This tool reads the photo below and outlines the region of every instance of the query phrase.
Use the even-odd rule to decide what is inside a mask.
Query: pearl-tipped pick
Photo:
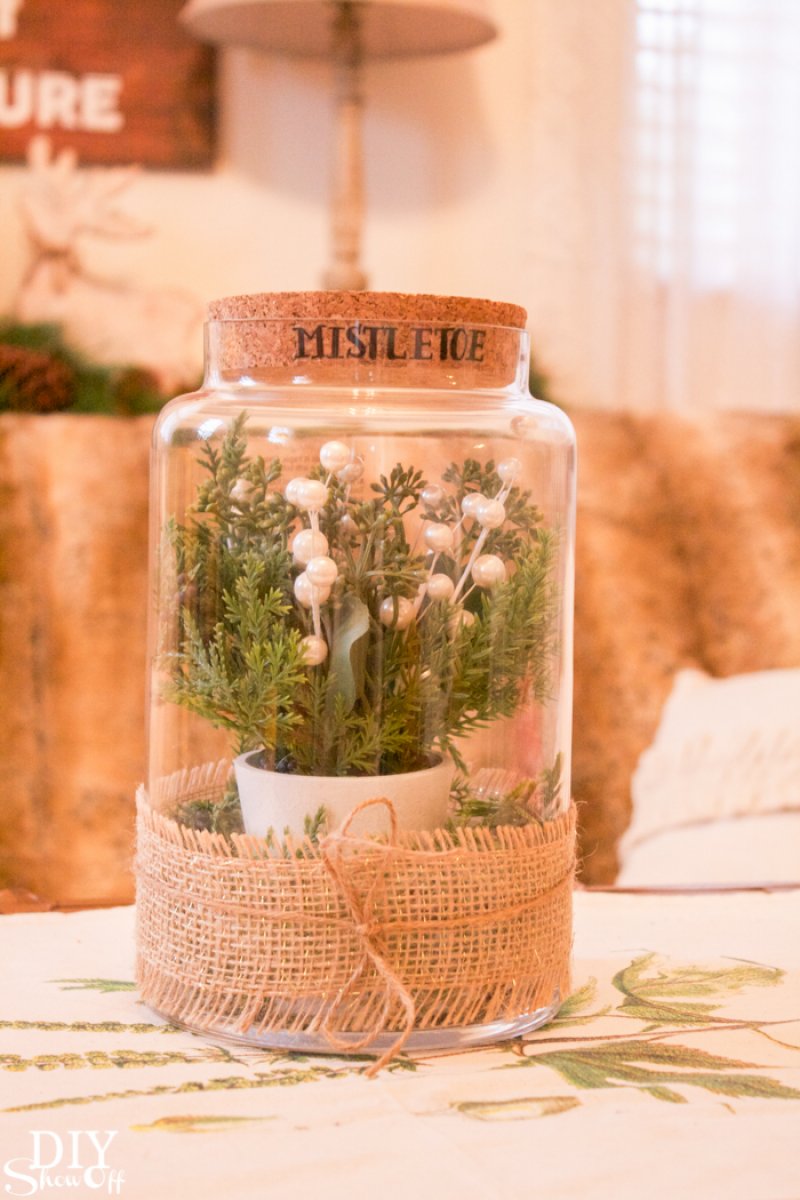
[[[230,493],[231,499],[240,502],[247,501],[252,490],[252,484],[246,480],[239,478],[231,489]]]
[[[330,589],[338,577],[338,568],[336,562],[331,558],[325,555],[319,555],[311,558],[307,564],[305,573],[315,587]]]
[[[304,566],[308,564],[310,560],[316,556],[322,556],[327,554],[329,547],[328,540],[325,535],[318,530],[304,529],[297,533],[292,543],[292,554],[297,563]]]
[[[313,603],[323,604],[328,600],[330,593],[330,587],[321,587],[314,584],[306,572],[301,572],[294,581],[294,591],[297,601],[305,608],[311,608]]]
[[[352,460],[354,461],[349,461],[337,471],[337,477],[341,483],[348,485],[358,482],[362,477],[364,473],[364,463],[357,459]]]
[[[415,607],[412,601],[404,597],[397,597],[395,608],[395,599],[387,596],[381,603],[379,609],[380,621],[387,626],[392,626],[401,630],[407,628],[415,616]],[[395,620],[395,610],[397,615]]]
[[[426,545],[429,549],[438,553],[451,549],[454,543],[454,534],[452,529],[448,525],[441,523],[434,523],[427,526],[424,532],[424,538]]]
[[[450,600],[455,592],[455,585],[450,577],[442,573],[437,573],[430,576],[427,585],[427,594],[433,600]]]
[[[328,648],[327,644],[323,638],[312,635],[308,635],[302,639],[301,643],[305,663],[310,666],[320,665],[328,657]]]
[[[319,456],[321,465],[330,472],[336,472],[342,469],[351,459],[350,449],[343,442],[331,441],[326,443],[321,447]]]
[[[420,495],[423,505],[431,509],[438,509],[441,505],[444,499],[444,490],[438,485],[430,484],[423,489]]]
[[[310,481],[303,477],[297,477],[290,480],[287,484],[284,490],[284,495],[287,501],[291,504],[297,505],[300,492],[301,486]]]
[[[500,527],[505,520],[506,511],[502,502],[495,499],[484,499],[476,508],[474,515],[476,520],[484,529],[492,530]]]
[[[470,517],[475,517],[478,508],[480,504],[485,503],[487,498],[481,492],[472,492],[464,496],[461,503],[461,510],[464,515]]]
[[[512,457],[501,461],[497,466],[497,473],[504,485],[509,486],[513,484],[519,476],[522,470],[522,465],[519,459]]]
[[[448,623],[448,629],[454,637],[462,626],[468,628],[475,624],[475,616],[468,610],[465,609],[455,610]]]
[[[290,482],[286,490],[287,499],[297,507],[306,511],[318,511],[327,503],[329,496],[329,490],[322,481],[305,478]],[[288,494],[292,484],[297,484],[292,490],[291,498]]]
[[[302,479],[296,491],[296,499],[294,503],[296,508],[303,509],[307,512],[317,512],[326,505],[329,494],[321,479]]]
[[[471,572],[474,583],[480,587],[487,588],[492,588],[506,580],[506,568],[504,562],[497,555],[487,554],[479,556],[473,564]]]

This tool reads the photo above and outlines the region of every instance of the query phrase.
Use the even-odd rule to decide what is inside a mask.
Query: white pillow
[[[652,745],[642,755],[632,781],[633,818],[619,846],[622,867],[616,883],[621,886],[654,886],[675,884],[780,882],[800,880],[800,670],[774,670],[715,680],[698,670],[679,671]]]

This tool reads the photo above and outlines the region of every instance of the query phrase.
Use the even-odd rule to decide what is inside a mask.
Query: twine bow
[[[384,957],[379,939],[384,927],[375,917],[376,897],[383,885],[385,868],[401,849],[398,844],[398,820],[393,804],[386,797],[376,797],[365,801],[354,807],[340,828],[321,839],[320,848],[323,864],[337,887],[350,915],[363,952],[361,960],[329,1009],[321,1028],[331,1047],[337,1050],[357,1050],[369,1046],[385,1027],[393,1004],[399,1002],[405,1012],[404,1024],[397,1038],[366,1072],[367,1077],[372,1078],[401,1051],[413,1029],[416,1013],[413,997]],[[357,1040],[338,1037],[332,1025],[335,1013],[354,990],[370,963],[384,982],[385,994],[383,1006],[372,1028]],[[384,805],[390,817],[389,843],[384,844],[349,833],[350,826],[357,815],[369,807]],[[347,861],[347,851],[360,849],[380,853],[381,858],[370,886],[362,896],[356,888]]]

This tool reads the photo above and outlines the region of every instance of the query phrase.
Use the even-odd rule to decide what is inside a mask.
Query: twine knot
[[[351,917],[354,931],[361,941],[362,953],[361,960],[329,1009],[321,1029],[332,1048],[340,1050],[356,1050],[368,1047],[384,1029],[394,1005],[399,1002],[405,1012],[405,1020],[397,1038],[365,1074],[371,1078],[401,1051],[414,1027],[416,1012],[414,1000],[400,978],[387,961],[378,940],[385,926],[374,916],[378,894],[385,886],[383,869],[399,851],[398,840],[399,827],[395,809],[388,797],[378,797],[363,802],[354,807],[340,828],[320,840],[320,848],[323,864],[336,885]],[[372,1027],[356,1040],[339,1038],[333,1027],[335,1013],[354,989],[371,963],[384,982],[385,996],[383,1007]],[[365,809],[382,804],[387,809],[390,820],[390,835],[387,843],[380,843],[351,834],[349,830],[354,818]],[[366,849],[383,857],[367,893],[361,896],[354,884],[346,853],[348,849]]]

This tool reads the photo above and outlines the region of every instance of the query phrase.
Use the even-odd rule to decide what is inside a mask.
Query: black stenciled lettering
[[[446,361],[448,357],[448,352],[449,336],[453,331],[452,327],[442,327],[439,331],[439,357],[441,361]]]
[[[368,335],[368,356],[371,361],[377,360],[378,354],[378,338],[382,328],[378,326],[363,326],[363,332]]]
[[[479,363],[484,361],[487,330],[457,326],[417,326],[407,331],[397,326],[352,324],[348,326],[321,323],[313,327],[293,326],[296,337],[295,359],[368,359],[373,362],[382,357],[389,361],[404,361],[410,358],[416,361],[469,361]]]
[[[391,361],[404,360],[408,358],[408,354],[405,350],[398,352],[396,346],[396,340],[399,330],[395,327],[390,327],[384,327],[386,335],[386,358]]]
[[[294,359],[309,358],[324,358],[324,347],[323,343],[324,327],[320,324],[310,331],[300,326],[293,327],[297,335],[297,345]],[[306,347],[309,342],[313,342],[314,353],[309,353]]]
[[[479,329],[472,329],[471,334],[468,352],[468,357],[470,361],[479,363],[484,361],[484,355],[486,331]]]
[[[346,331],[346,340],[351,345],[347,352],[347,357],[359,359],[364,358],[367,352],[367,346],[359,334],[359,328],[356,324],[348,327]]]
[[[431,344],[431,339],[433,335],[433,330],[429,327],[420,327],[414,329],[413,351],[413,358],[418,361],[427,361],[433,359],[433,354]]]
[[[453,332],[450,342],[450,355],[456,361],[462,361],[465,356],[467,348],[467,331],[463,328],[457,328]]]

